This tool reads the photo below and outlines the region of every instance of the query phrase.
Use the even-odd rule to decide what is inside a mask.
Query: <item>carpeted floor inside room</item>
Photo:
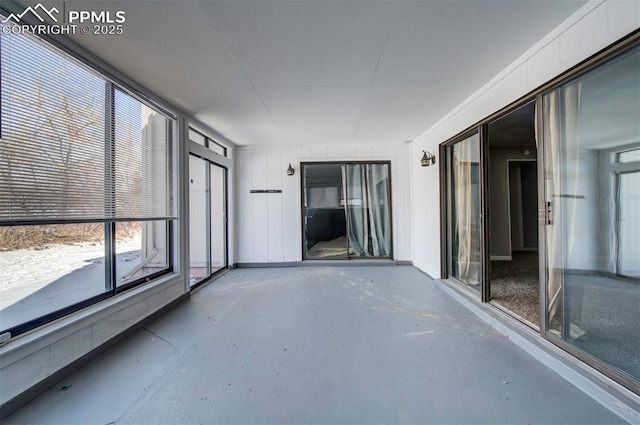
[[[513,252],[511,261],[491,261],[491,297],[492,301],[507,309],[538,327],[540,319],[538,252],[528,252]]]

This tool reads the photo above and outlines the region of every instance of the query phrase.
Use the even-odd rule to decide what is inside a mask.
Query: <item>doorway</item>
[[[487,125],[488,162],[489,186],[489,241],[490,257],[488,278],[489,301],[505,309],[512,315],[535,329],[539,329],[540,317],[540,296],[537,211],[538,197],[537,147],[535,133],[535,102],[530,102],[500,117]]]
[[[365,162],[361,163],[301,163],[302,186],[303,260],[327,260],[359,258],[384,259],[392,258],[392,236],[390,168],[390,162]]]
[[[532,327],[539,330],[540,316],[540,297],[537,206],[538,202],[538,177],[537,148],[535,132],[535,102],[532,101],[496,119],[477,130],[471,131],[442,145],[440,152],[443,159],[442,176],[445,186],[442,202],[443,210],[443,253],[442,274],[462,284],[480,297],[483,302],[490,302]]]

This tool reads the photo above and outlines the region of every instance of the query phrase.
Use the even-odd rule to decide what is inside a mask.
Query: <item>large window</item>
[[[175,219],[173,179],[173,119],[144,103],[129,93],[55,49],[28,35],[1,34],[0,163],[0,333],[18,334],[171,271],[171,246],[172,224]]]

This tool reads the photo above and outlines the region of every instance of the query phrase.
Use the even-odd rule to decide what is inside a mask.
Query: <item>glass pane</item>
[[[450,249],[449,274],[479,292],[481,280],[481,231],[480,208],[480,161],[479,136],[476,134],[451,146],[449,150],[449,164],[450,192],[449,197]]]
[[[620,152],[632,141],[640,140],[640,48],[636,48],[544,96],[545,200],[552,210],[546,228],[547,328],[568,342],[636,379],[640,379],[640,327],[637,322],[640,311],[640,279],[638,275],[640,230],[638,167],[628,161],[610,162],[611,155]]]
[[[93,224],[46,225],[0,227],[0,268],[2,275],[0,282],[0,326],[2,330],[11,328],[101,294],[109,290],[110,284],[105,284],[105,228],[103,223]]]
[[[303,166],[305,189],[305,245],[306,259],[325,259],[348,258],[346,231],[346,223],[344,205],[343,177],[344,166],[340,164],[315,164]]]
[[[115,224],[116,234],[115,246],[116,250],[116,285],[120,286],[168,269],[169,265],[168,254],[167,221],[124,222]]]
[[[389,164],[347,164],[346,169],[348,185],[347,190],[347,209],[349,236],[350,256],[361,257],[391,257],[390,187],[389,182]]]
[[[201,134],[192,129],[189,129],[189,139],[194,142],[205,147],[206,141],[205,137]]]
[[[194,156],[190,156],[189,177],[189,202],[190,234],[190,281],[192,286],[210,275],[209,242],[208,197],[207,198],[208,184],[208,178],[207,174],[208,162]]]
[[[226,169],[210,164],[210,168],[211,220],[211,263],[212,273],[227,266],[226,253],[226,227],[225,194],[226,190],[225,185],[225,177]]]
[[[627,152],[622,152],[617,155],[617,161],[618,163],[622,163],[635,162],[640,161],[640,149],[634,149],[636,150],[625,151]]]
[[[223,156],[227,155],[226,154],[226,149],[222,146],[216,143],[210,139],[208,139],[208,148],[213,151]]]
[[[105,211],[104,168],[105,162],[105,81],[86,70],[57,50],[46,46],[35,38],[27,35],[2,34],[0,46],[1,91],[0,102],[1,139],[0,144],[0,221],[10,222],[17,219],[34,220],[54,220],[103,219]]]
[[[134,218],[147,219],[174,216],[171,164],[173,160],[169,145],[168,118],[121,91],[115,90],[114,98],[115,110],[115,159],[114,163],[115,173],[114,185],[116,194],[115,199],[115,216],[125,220]]]

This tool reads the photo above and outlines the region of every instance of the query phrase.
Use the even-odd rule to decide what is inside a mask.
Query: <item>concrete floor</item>
[[[591,424],[622,423],[620,419],[515,345],[441,290],[438,285],[412,267],[306,267],[292,268],[234,270],[194,294],[192,298],[88,366],[81,369],[6,420],[4,424],[35,423],[93,424],[270,423],[567,423]],[[66,382],[72,387],[60,389]]]

